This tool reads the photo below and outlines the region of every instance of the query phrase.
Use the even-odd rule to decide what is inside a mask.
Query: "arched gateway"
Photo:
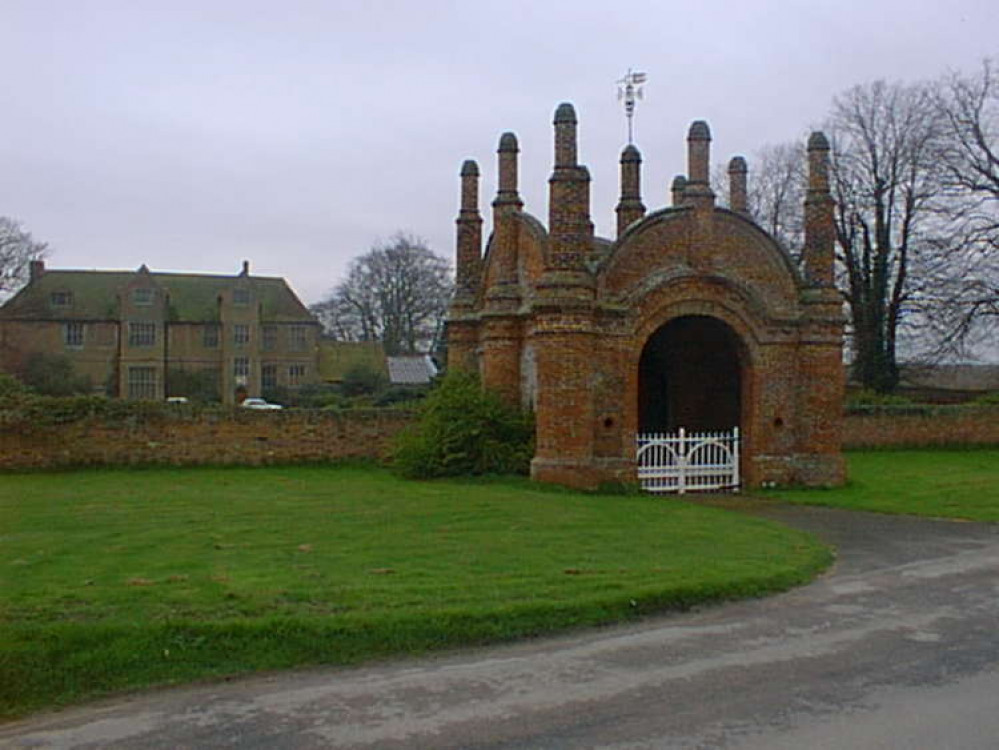
[[[500,138],[498,191],[493,203],[493,232],[482,254],[477,165],[469,160],[463,165],[461,210],[457,222],[457,292],[448,319],[449,367],[478,369],[485,384],[535,408],[537,421],[537,451],[531,468],[534,479],[591,488],[604,481],[636,480],[636,439],[646,433],[739,431],[741,480],[748,484],[839,484],[845,476],[840,451],[843,382],[841,302],[832,284],[833,260],[832,202],[828,186],[828,143],[820,132],[810,137],[805,243],[801,271],[779,244],[750,219],[746,208],[746,164],[739,156],[730,161],[730,208],[717,207],[708,181],[710,132],[705,122],[694,122],[688,134],[688,175],[673,180],[672,206],[647,213],[640,194],[640,154],[633,145],[622,151],[617,236],[614,242],[594,237],[589,215],[589,174],[576,158],[576,115],[571,105],[561,104],[555,114],[555,163],[551,178],[548,228],[523,210],[517,187],[517,138],[510,132]]]

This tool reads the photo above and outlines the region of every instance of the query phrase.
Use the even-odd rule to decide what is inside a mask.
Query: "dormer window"
[[[50,303],[52,307],[65,308],[72,306],[73,300],[72,292],[68,291],[55,291],[50,294]]]
[[[243,288],[235,288],[233,291],[233,303],[236,305],[250,305],[250,293],[249,289]]]
[[[137,306],[148,306],[152,304],[153,300],[153,290],[150,288],[137,288],[132,291],[132,302]]]

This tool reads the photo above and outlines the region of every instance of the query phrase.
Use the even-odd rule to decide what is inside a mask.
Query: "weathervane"
[[[629,68],[628,73],[618,81],[618,99],[623,101],[628,124],[628,143],[633,144],[633,118],[636,100],[643,98],[642,85],[646,82],[647,76],[642,72],[634,72]]]

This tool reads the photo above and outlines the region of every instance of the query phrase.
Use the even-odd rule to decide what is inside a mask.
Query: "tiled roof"
[[[118,318],[119,295],[124,288],[138,280],[144,271],[109,271],[47,270],[5,304],[0,310],[0,317],[21,319],[102,320]],[[168,320],[179,322],[215,321],[219,319],[218,298],[221,291],[234,288],[240,280],[248,285],[255,303],[261,305],[261,320],[277,322],[313,322],[312,316],[283,279],[274,277],[240,276],[154,272],[148,274],[154,285],[163,290],[168,299]],[[72,305],[53,307],[50,296],[56,292],[69,292],[72,297]]]
[[[430,357],[425,355],[415,356],[392,356],[387,358],[390,383],[400,385],[409,385],[428,384],[437,373],[437,369]]]

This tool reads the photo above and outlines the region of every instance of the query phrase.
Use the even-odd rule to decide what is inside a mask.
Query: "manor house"
[[[20,373],[33,354],[57,355],[68,359],[75,373],[87,377],[98,392],[123,398],[161,400],[168,395],[192,395],[188,390],[194,383],[224,403],[234,403],[242,396],[318,382],[319,324],[282,278],[251,276],[247,261],[236,276],[152,272],[144,265],[133,271],[47,270],[42,260],[31,263],[29,283],[0,308],[0,371]]]
[[[670,206],[647,213],[640,190],[641,154],[631,144],[622,151],[616,239],[595,238],[590,216],[588,170],[577,161],[577,117],[571,104],[561,104],[554,116],[554,166],[550,179],[548,226],[525,211],[518,190],[518,141],[513,133],[503,133],[498,146],[498,191],[492,203],[493,231],[483,251],[476,162],[466,161],[461,170],[461,207],[457,222],[457,289],[447,324],[448,366],[479,370],[484,384],[535,409],[538,441],[531,474],[535,479],[591,488],[604,481],[635,481],[637,435],[678,430],[740,430],[742,481],[751,486],[767,483],[818,485],[842,483],[845,469],[840,450],[844,377],[842,358],[843,318],[841,300],[833,285],[834,227],[828,173],[828,140],[819,132],[809,138],[805,242],[800,268],[778,242],[751,219],[747,209],[747,165],[741,157],[731,159],[729,208],[719,207],[709,183],[710,131],[705,121],[694,122],[688,133],[688,175],[674,179]]]

